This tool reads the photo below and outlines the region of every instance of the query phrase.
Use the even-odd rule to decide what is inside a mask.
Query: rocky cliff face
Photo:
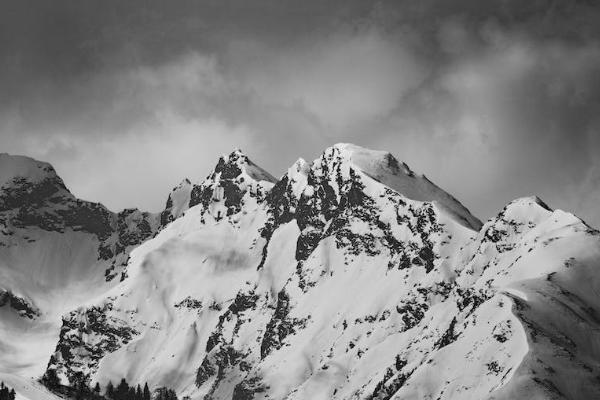
[[[220,159],[214,171],[200,185],[181,184],[167,208],[166,227],[131,253],[125,279],[106,294],[64,316],[59,342],[47,368],[55,369],[66,384],[78,375],[101,383],[126,377],[129,382],[148,381],[176,388],[180,395],[209,399],[385,399],[418,398],[455,399],[478,398],[594,398],[599,396],[598,315],[600,304],[595,295],[600,247],[598,232],[570,214],[552,210],[537,198],[525,198],[514,201],[483,225],[454,198],[388,154],[349,145],[335,145],[310,164],[300,159],[277,181],[238,151]]]
[[[0,191],[0,222],[3,228],[2,234],[7,237],[34,229],[50,232],[63,233],[67,231],[86,233],[94,236],[99,243],[98,252],[98,259],[110,261],[110,266],[105,271],[107,281],[111,280],[119,273],[126,262],[128,251],[157,232],[158,224],[156,215],[129,208],[119,213],[113,213],[100,204],[81,200],[74,197],[69,191],[51,166],[25,157],[4,155],[0,155],[3,164],[20,164],[38,172],[34,174],[29,170],[15,170],[13,177],[6,177]],[[0,246],[8,246],[8,241],[1,241]]]

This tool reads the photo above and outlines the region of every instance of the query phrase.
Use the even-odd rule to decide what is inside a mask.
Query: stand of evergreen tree
[[[103,391],[99,383],[96,383],[93,388],[89,386],[83,375],[72,378],[72,386],[64,386],[60,384],[60,380],[54,370],[48,370],[42,379],[42,383],[53,392],[62,394],[77,400],[178,400],[175,390],[166,387],[162,387],[155,390],[153,397],[146,382],[142,388],[139,384],[136,386],[130,386],[124,377],[123,377],[116,387],[109,381]],[[12,399],[6,398],[0,398],[0,400],[14,400],[14,396]]]
[[[16,393],[15,393],[14,389],[6,387],[3,381],[0,384],[0,400],[15,400]]]
[[[115,389],[114,385],[110,382],[106,385],[105,396],[108,400],[151,400],[151,395],[147,383],[145,384],[143,390],[139,384],[135,387],[128,384],[124,377]]]
[[[156,400],[177,400],[177,396],[174,390],[169,389],[165,387],[164,387],[157,389],[157,393]]]

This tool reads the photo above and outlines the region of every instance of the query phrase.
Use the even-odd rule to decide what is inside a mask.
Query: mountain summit
[[[21,180],[33,183],[37,183],[46,179],[53,179],[57,178],[56,172],[50,164],[32,159],[31,157],[12,155],[5,153],[0,153],[0,187],[4,187],[8,183]]]
[[[400,162],[389,152],[371,150],[347,143],[340,143],[325,150],[323,157],[334,162],[348,163],[365,174],[410,199],[423,202],[432,202],[461,221],[469,227],[477,230],[482,226],[481,221],[472,215],[460,202],[427,179],[424,175],[416,175],[405,162]]]
[[[36,196],[44,201],[26,201],[29,197],[14,197],[14,184],[1,186],[0,199],[13,198],[0,209],[0,314],[1,343],[0,372],[4,380],[24,382],[33,375],[71,387],[121,381],[174,389],[180,397],[196,399],[515,399],[600,398],[599,301],[595,289],[600,286],[600,233],[571,214],[551,208],[534,196],[513,201],[483,225],[460,202],[387,152],[373,151],[349,144],[330,146],[313,162],[298,160],[277,180],[238,150],[221,157],[203,183],[184,181],[172,190],[162,214],[152,214],[130,209],[115,214],[98,205],[77,200],[64,187],[65,196]],[[45,164],[42,169],[18,166],[5,166],[5,182],[29,182],[25,194],[53,173]]]

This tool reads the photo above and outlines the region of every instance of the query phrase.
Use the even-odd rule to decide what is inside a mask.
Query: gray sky
[[[326,147],[337,142],[351,142],[371,148],[388,150],[457,197],[481,219],[489,218],[515,197],[537,194],[554,207],[571,211],[600,227],[600,4],[596,1],[366,1],[360,0],[148,1],[0,1],[0,150],[50,161],[78,197],[102,202],[113,210],[135,206],[154,211],[161,209],[171,188],[185,177],[200,182],[222,154],[240,146],[254,161],[278,177],[299,157],[312,160]]]

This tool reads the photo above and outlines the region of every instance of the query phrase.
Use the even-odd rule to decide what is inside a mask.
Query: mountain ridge
[[[173,189],[162,212],[154,214],[148,237],[134,234],[119,253],[127,257],[119,271],[120,279],[111,279],[91,297],[65,310],[52,348],[47,347],[46,371],[55,371],[63,383],[73,385],[79,380],[105,385],[109,381],[149,382],[174,388],[182,396],[210,399],[298,399],[487,398],[591,398],[599,394],[600,354],[595,345],[600,305],[593,292],[600,284],[593,270],[600,257],[600,233],[571,214],[552,209],[536,197],[524,197],[507,204],[500,213],[483,224],[458,201],[388,153],[368,150],[347,143],[329,147],[312,163],[299,159],[277,180],[237,150],[220,158],[214,170],[198,185],[185,180]],[[121,227],[138,226],[140,213],[124,210]],[[92,269],[106,268],[108,260],[103,260]],[[73,235],[69,226],[58,235]],[[34,316],[28,323],[33,326],[41,319]]]

